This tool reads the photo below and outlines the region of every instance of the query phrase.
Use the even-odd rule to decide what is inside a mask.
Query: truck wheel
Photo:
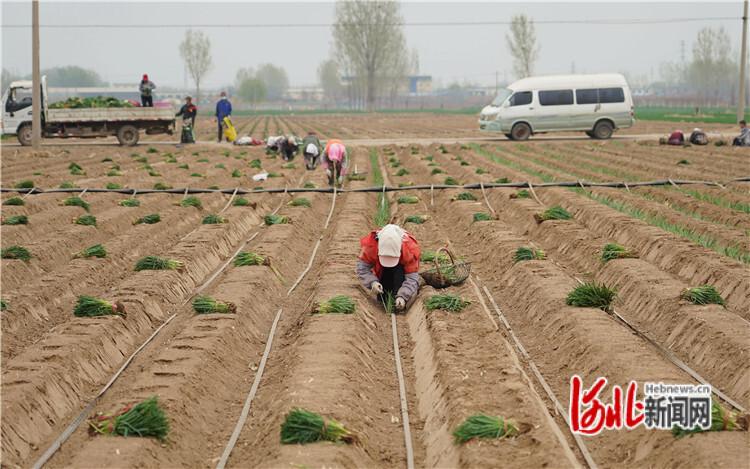
[[[139,132],[137,128],[131,125],[126,125],[119,128],[117,134],[117,138],[120,144],[124,146],[133,146],[137,144],[139,139]]]
[[[525,123],[521,122],[516,124],[512,127],[511,134],[511,139],[516,141],[521,140],[527,140],[531,135],[531,129],[529,125]]]
[[[17,134],[17,138],[22,146],[30,146],[32,142],[32,125],[29,123],[25,123],[18,127]]]
[[[614,130],[612,125],[609,121],[603,120],[596,123],[593,130],[593,137],[597,139],[609,139],[612,135]]]

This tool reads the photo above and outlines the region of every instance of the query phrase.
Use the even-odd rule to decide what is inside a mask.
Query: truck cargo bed
[[[175,111],[172,108],[135,107],[131,108],[89,108],[67,109],[47,109],[47,122],[54,123],[101,122],[136,121],[147,121],[174,120]]]

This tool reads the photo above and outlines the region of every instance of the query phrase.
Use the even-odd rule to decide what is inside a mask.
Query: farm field
[[[365,179],[347,181],[344,189],[453,183],[531,182],[533,191],[504,188],[377,192],[224,194],[185,194],[140,194],[83,192],[87,188],[211,188],[230,189],[326,187],[324,171],[306,171],[299,155],[290,166],[255,147],[204,145],[49,146],[39,153],[27,148],[2,148],[2,188],[29,182],[39,188],[75,187],[79,191],[22,196],[22,205],[6,204],[17,193],[2,193],[2,248],[25,247],[31,259],[2,259],[2,456],[4,466],[32,466],[79,415],[110,412],[157,395],[171,426],[167,439],[92,436],[84,421],[48,460],[46,467],[216,467],[232,435],[255,380],[256,392],[227,463],[228,467],[407,467],[402,396],[407,404],[414,463],[421,467],[584,467],[592,460],[598,467],[742,467],[747,463],[750,434],[740,431],[707,432],[680,439],[656,430],[607,431],[576,444],[566,424],[571,376],[580,375],[587,387],[600,375],[624,387],[629,381],[698,384],[697,374],[727,398],[712,397],[727,410],[750,409],[750,183],[730,180],[750,176],[749,153],[727,147],[663,148],[650,141],[532,141],[349,146],[352,164]],[[425,286],[407,314],[392,318],[359,288],[354,271],[360,238],[376,227],[375,218],[384,211],[416,237],[424,253],[446,246],[472,266],[468,281],[445,290],[470,302],[460,313],[426,309],[424,302],[438,291]],[[316,133],[341,139],[477,137],[475,116],[324,116],[252,116],[235,121],[240,134]],[[282,445],[278,434],[286,413],[299,406],[340,422],[358,436],[355,444]],[[454,445],[452,430],[476,412],[506,417],[517,423],[520,436]],[[642,181],[667,178],[716,181],[723,185],[646,186],[626,189],[535,187],[553,181]],[[603,284],[617,291],[611,310],[566,305],[566,296],[583,281]],[[80,294],[121,302],[127,314],[80,318],[72,314]],[[310,314],[315,303],[346,294],[355,300],[355,314]],[[707,284],[714,286],[726,304],[695,305],[680,297],[685,289]],[[196,314],[191,303],[200,294],[235,304],[236,314]],[[159,256],[183,263],[173,270],[135,270],[143,256]],[[262,254],[272,265],[236,266],[233,261],[241,250]],[[623,245],[631,256],[603,262],[600,254],[608,242]],[[675,123],[647,122],[627,131],[635,133],[667,132]],[[571,218],[538,222],[535,217],[552,207],[563,207]],[[513,257],[522,246],[544,251],[544,259],[517,261]],[[106,257],[79,257],[75,254],[97,243],[106,248]],[[215,137],[215,126],[206,118],[198,126],[201,141]],[[260,184],[251,179],[260,167],[275,176]],[[266,225],[266,215],[287,216],[288,223]],[[96,216],[96,226],[72,223],[86,214]],[[7,225],[6,220],[26,215],[28,224]],[[402,366],[405,395],[401,395],[396,363]],[[732,126],[712,124],[706,130],[733,132]],[[223,217],[225,222],[204,224],[208,214]],[[157,213],[158,223],[135,223]],[[128,363],[104,393],[99,391]],[[303,196],[310,206],[290,204]],[[394,351],[392,324],[400,344]]]
[[[348,139],[413,138],[447,138],[504,137],[499,134],[479,132],[477,123],[478,115],[466,114],[436,114],[422,113],[402,114],[376,113],[372,114],[275,115],[243,116],[234,117],[233,121],[239,135],[250,135],[259,139],[269,135],[291,134],[302,135],[309,131],[314,131],[324,138],[332,137]],[[655,134],[667,134],[677,128],[689,133],[694,127],[699,127],[706,131],[732,135],[738,132],[736,125],[721,123],[650,121],[637,121],[633,127],[617,131],[614,135]],[[216,125],[211,118],[199,116],[197,127],[198,140],[214,141],[216,137]],[[566,136],[584,137],[583,132],[547,134],[551,137]],[[149,136],[147,139],[165,140],[165,136]]]

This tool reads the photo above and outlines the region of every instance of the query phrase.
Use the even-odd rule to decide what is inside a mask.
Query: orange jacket
[[[402,244],[399,264],[403,265],[405,274],[414,273],[418,272],[419,268],[419,262],[421,253],[420,248],[415,238],[407,232]],[[382,277],[383,268],[379,261],[378,250],[378,242],[376,238],[377,231],[373,231],[360,240],[361,250],[359,259],[368,264],[373,265],[372,271],[378,278]]]

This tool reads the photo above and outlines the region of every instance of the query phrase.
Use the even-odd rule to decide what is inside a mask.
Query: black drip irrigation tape
[[[462,185],[417,185],[400,187],[382,186],[349,189],[319,188],[274,188],[249,190],[240,188],[219,189],[185,188],[163,190],[151,189],[128,189],[79,188],[55,189],[29,188],[0,188],[0,192],[14,192],[29,195],[33,194],[66,193],[82,192],[91,193],[118,193],[126,195],[161,193],[185,195],[189,194],[218,193],[230,195],[243,195],[257,193],[286,193],[309,192],[327,193],[342,192],[394,192],[416,190],[472,189],[507,188],[528,188],[530,183],[526,181],[507,183],[474,183]],[[624,188],[629,191],[631,187],[654,186],[705,185],[723,187],[728,183],[741,182],[750,182],[750,175],[721,182],[696,180],[680,180],[668,179],[648,181],[622,182],[590,182],[582,180],[539,183],[534,184],[533,188],[558,187],[589,187]]]

